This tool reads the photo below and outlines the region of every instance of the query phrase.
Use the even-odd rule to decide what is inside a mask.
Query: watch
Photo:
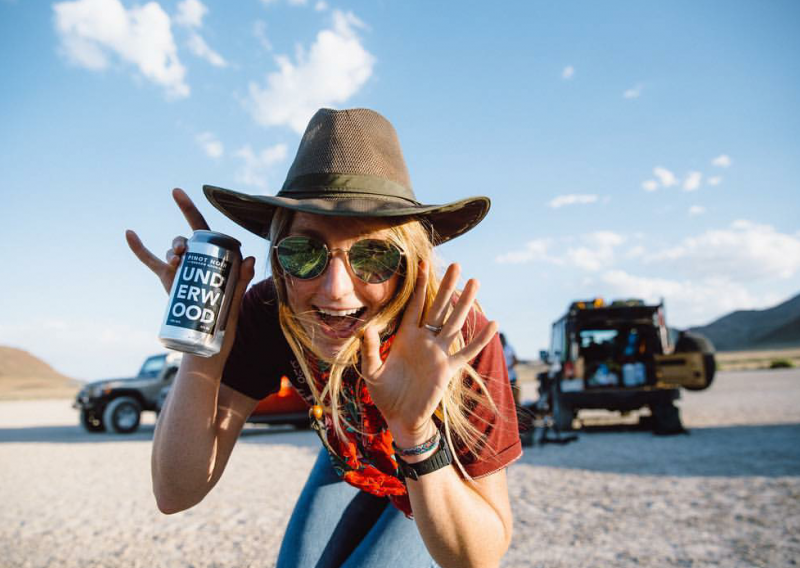
[[[420,476],[433,472],[446,466],[451,464],[453,459],[451,451],[447,444],[444,436],[441,436],[440,443],[438,448],[435,453],[423,461],[415,463],[407,463],[395,452],[395,457],[401,474],[404,478],[418,480]]]

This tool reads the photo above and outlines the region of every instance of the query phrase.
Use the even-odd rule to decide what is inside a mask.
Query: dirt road
[[[710,391],[686,394],[680,404],[690,436],[658,437],[629,425],[609,426],[608,415],[592,415],[576,443],[532,448],[508,472],[515,522],[514,541],[502,565],[506,567],[663,566],[795,566],[800,550],[800,370],[721,373]],[[153,418],[135,435],[87,434],[77,426],[77,415],[67,401],[0,402],[0,565],[11,567],[215,567],[272,566],[290,510],[319,447],[314,433],[247,427],[218,486],[201,504],[188,511],[167,517],[157,512],[150,492],[149,457]]]

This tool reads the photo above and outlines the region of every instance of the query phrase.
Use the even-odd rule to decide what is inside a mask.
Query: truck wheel
[[[124,396],[113,399],[107,406],[104,412],[103,421],[109,429],[117,433],[132,433],[137,430],[140,422],[141,406],[137,400],[131,397]]]
[[[550,397],[553,420],[555,429],[560,432],[567,432],[572,430],[572,423],[575,416],[575,411],[568,405],[564,403],[555,383],[552,383],[550,391]]]
[[[106,429],[101,417],[96,414],[95,412],[83,409],[80,414],[80,420],[81,424],[87,432],[94,433],[104,432]]]
[[[711,384],[715,375],[716,367],[713,344],[705,336],[692,332],[682,332],[678,339],[675,348],[675,353],[687,353],[698,352],[703,354],[704,371],[707,379],[706,385],[701,387],[696,386],[692,387],[688,386],[684,387],[688,390],[693,390],[695,391],[707,389]]]
[[[653,432],[658,435],[670,435],[686,433],[681,421],[679,408],[671,401],[666,401],[652,404],[651,403],[650,408],[653,420]]]

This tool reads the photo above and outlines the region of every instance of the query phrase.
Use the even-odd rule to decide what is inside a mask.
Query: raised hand
[[[187,238],[179,235],[173,239],[171,246],[166,252],[165,261],[161,260],[148,249],[144,245],[136,233],[131,230],[126,230],[126,240],[130,248],[137,258],[158,277],[168,295],[183,255],[186,251]],[[248,284],[253,277],[255,260],[252,256],[242,260],[239,271],[239,277],[232,301],[227,328],[232,331],[226,334],[221,354],[224,360],[229,352],[235,333],[241,299]],[[181,189],[177,188],[172,191],[173,198],[180,209],[192,230],[208,230],[209,227],[203,216],[186,193]]]
[[[166,251],[166,262],[161,260],[143,245],[137,234],[131,230],[126,230],[126,239],[130,248],[137,258],[155,274],[160,280],[167,293],[170,292],[177,268],[186,249],[186,238],[182,236],[174,237],[171,248]],[[173,198],[183,214],[192,230],[208,230],[209,226],[202,215],[185,192],[181,189],[175,188],[172,192]]]
[[[414,292],[407,307],[388,357],[383,363],[379,352],[380,340],[378,330],[372,326],[365,328],[362,352],[362,373],[367,381],[370,394],[386,420],[398,444],[414,445],[430,436],[432,416],[446,390],[448,382],[458,369],[479,354],[497,332],[497,323],[491,322],[482,329],[458,352],[450,354],[449,349],[459,334],[473,306],[479,285],[475,279],[469,279],[448,316],[449,308],[452,304],[460,269],[456,263],[448,267],[434,302],[422,322],[427,275],[427,266],[421,264]]]

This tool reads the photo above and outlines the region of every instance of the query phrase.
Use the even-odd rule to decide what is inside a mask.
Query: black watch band
[[[444,436],[441,436],[440,445],[434,454],[421,462],[410,464],[406,462],[395,452],[395,456],[400,472],[404,478],[416,480],[421,476],[435,471],[451,464],[453,459],[452,454],[447,444]]]

